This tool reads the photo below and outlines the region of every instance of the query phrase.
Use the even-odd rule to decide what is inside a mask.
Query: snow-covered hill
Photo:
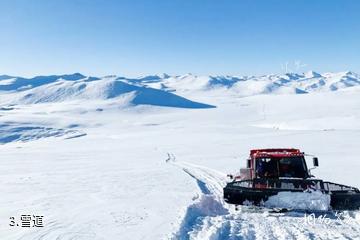
[[[0,95],[0,104],[31,104],[55,102],[61,102],[75,100],[93,100],[97,99],[102,100],[120,98],[123,105],[149,105],[186,108],[209,108],[214,106],[206,104],[195,102],[169,92],[144,86],[137,86],[121,80],[116,77],[105,77],[101,79],[92,77],[86,77],[80,74],[55,76],[41,77],[36,77],[31,79],[15,78],[4,76],[0,76],[0,88],[3,92]]]
[[[293,73],[289,73],[281,75],[245,76],[199,76],[191,74],[187,74],[178,76],[171,76],[166,74],[132,78],[109,76],[100,78],[96,77],[87,77],[79,73],[67,75],[40,76],[28,79],[24,78],[5,75],[0,75],[0,92],[25,92],[19,100],[29,103],[56,101],[62,101],[70,99],[83,98],[102,98],[104,99],[113,98],[129,92],[141,92],[142,97],[136,101],[143,103],[142,98],[159,98],[158,103],[164,103],[168,101],[162,98],[173,96],[163,92],[176,92],[179,94],[206,91],[222,90],[223,93],[230,93],[239,96],[250,96],[260,94],[280,94],[284,93],[291,94],[301,94],[305,93],[335,91],[356,86],[360,86],[360,75],[350,71],[334,73],[319,73],[311,71],[303,74]],[[162,91],[156,91],[150,88],[161,90]]]
[[[235,76],[199,76],[188,74],[181,76],[174,76],[172,77],[167,75],[153,76],[150,78],[126,79],[130,82],[147,85],[156,88],[181,92],[202,91],[207,91],[224,89],[231,93],[240,96],[249,96],[259,94],[269,94],[294,93],[299,94],[315,92],[335,91],[346,88],[360,85],[360,75],[353,72],[325,73],[321,74],[311,71],[303,74],[291,73],[280,75],[275,74],[260,76],[245,76],[241,77]]]

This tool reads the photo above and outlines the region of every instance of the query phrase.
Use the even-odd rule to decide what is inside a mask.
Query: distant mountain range
[[[223,94],[230,93],[241,97],[262,94],[303,94],[317,92],[335,91],[360,85],[360,75],[350,71],[346,72],[330,73],[319,73],[311,71],[303,74],[293,73],[289,73],[281,75],[276,74],[259,76],[197,76],[192,74],[188,74],[177,76],[172,76],[165,74],[148,76],[136,78],[130,78],[114,76],[96,77],[91,77],[85,76],[79,73],[64,75],[38,76],[33,78],[16,77],[5,75],[0,75],[0,104],[28,104],[48,102],[58,102],[79,99],[108,99],[127,96],[129,103],[135,105],[142,104],[162,106],[193,108],[214,107],[210,105],[194,102],[178,95],[185,95],[188,93],[194,93],[210,91],[222,91]]]
[[[190,74],[179,76],[170,76],[166,75],[154,76],[150,76],[134,79],[129,79],[123,78],[123,80],[133,84],[139,84],[151,87],[170,91],[185,92],[192,91],[227,90],[240,96],[249,96],[259,94],[265,94],[276,93],[274,94],[290,93],[301,94],[314,92],[335,91],[346,88],[360,85],[360,75],[350,71],[334,73],[325,73],[321,74],[313,71],[301,74],[295,73],[289,73],[281,75],[271,74],[273,75],[253,76],[198,76]]]

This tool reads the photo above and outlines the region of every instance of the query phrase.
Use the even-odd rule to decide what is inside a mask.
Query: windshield
[[[301,155],[296,157],[262,157],[256,159],[256,171],[257,177],[264,178],[277,178],[281,177],[298,178],[304,178],[308,177],[307,170],[304,158]]]

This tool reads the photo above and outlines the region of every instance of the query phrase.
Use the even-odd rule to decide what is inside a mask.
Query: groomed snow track
[[[184,172],[194,179],[199,188],[199,192],[193,199],[193,203],[186,207],[177,231],[170,238],[183,240],[192,239],[219,239],[315,239],[360,239],[360,211],[348,212],[342,212],[341,218],[329,213],[326,217],[326,222],[318,220],[314,222],[305,222],[304,213],[297,212],[279,213],[272,213],[265,209],[260,210],[245,206],[240,206],[236,211],[234,205],[230,205],[224,202],[222,196],[223,186],[225,185],[226,175],[220,172],[204,167],[184,162],[171,161],[171,163],[183,170]]]

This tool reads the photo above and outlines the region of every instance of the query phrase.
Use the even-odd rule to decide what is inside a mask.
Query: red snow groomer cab
[[[250,151],[250,155],[247,161],[247,168],[240,168],[240,174],[236,176],[229,175],[232,181],[227,184],[224,189],[224,198],[226,202],[240,205],[244,202],[251,202],[256,205],[260,205],[261,202],[266,201],[269,197],[285,191],[292,192],[300,192],[308,190],[317,190],[330,195],[331,199],[330,205],[332,209],[341,210],[346,210],[358,209],[360,206],[360,191],[356,188],[317,179],[310,173],[305,160],[305,154],[298,149],[288,148],[279,148],[275,149],[255,149]],[[318,158],[313,157],[313,162],[314,168],[319,165]]]

